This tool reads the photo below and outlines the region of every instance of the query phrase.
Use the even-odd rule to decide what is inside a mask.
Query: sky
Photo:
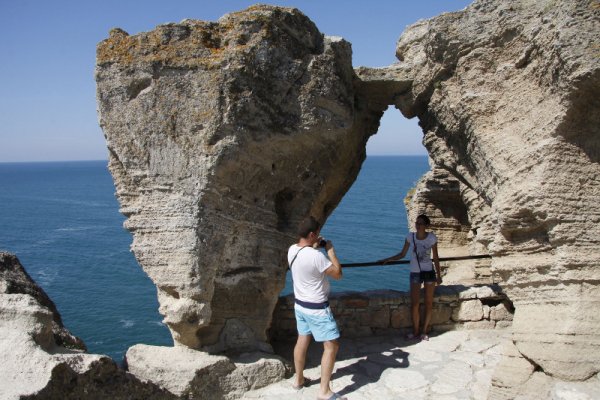
[[[94,74],[96,44],[107,38],[110,29],[118,27],[132,34],[151,30],[161,23],[178,22],[186,18],[213,21],[227,13],[244,9],[258,1],[228,0],[0,0],[0,162],[99,160],[107,159],[107,148],[97,119]],[[276,0],[262,3],[298,8],[313,21],[323,34],[333,36],[341,36],[352,44],[354,66],[380,67],[395,63],[395,45],[405,27],[416,22],[445,12],[461,10],[471,2],[467,0],[370,0]],[[378,133],[370,139],[367,148],[367,155],[410,155],[427,154],[421,143],[422,133],[415,119],[407,120],[392,106],[384,115]]]

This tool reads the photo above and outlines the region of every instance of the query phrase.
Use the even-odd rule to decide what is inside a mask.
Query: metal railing
[[[342,268],[364,267],[389,265],[406,264],[410,263],[410,260],[405,260],[391,261],[384,264],[384,263],[380,261],[359,263],[348,263],[342,264]],[[446,257],[440,257],[439,262],[448,261],[469,260],[474,259],[482,259],[491,258],[491,255],[472,255],[470,256]]]

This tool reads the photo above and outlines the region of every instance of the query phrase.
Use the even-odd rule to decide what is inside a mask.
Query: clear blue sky
[[[258,2],[238,0],[96,0],[0,0],[0,137],[0,162],[27,161],[92,160],[107,159],[107,152],[102,132],[98,125],[96,111],[94,72],[96,44],[106,38],[111,27],[119,27],[131,34],[152,30],[159,23],[178,22],[186,18],[214,21],[226,13],[243,9]],[[385,66],[395,62],[395,44],[404,28],[420,19],[432,17],[443,12],[459,10],[470,4],[469,0],[370,1],[360,0],[282,0],[267,3],[296,7],[314,21],[323,34],[343,37],[352,43],[354,66]],[[368,154],[426,154],[420,142],[422,134],[415,120],[405,120],[397,110],[390,108],[384,116],[380,130],[368,143]]]

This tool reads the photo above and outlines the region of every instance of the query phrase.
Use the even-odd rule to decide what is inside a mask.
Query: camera
[[[327,243],[328,242],[324,239],[321,239],[318,244],[318,247],[325,248]]]

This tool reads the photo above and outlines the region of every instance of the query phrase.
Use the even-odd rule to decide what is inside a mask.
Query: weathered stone
[[[437,378],[431,387],[431,391],[439,395],[450,394],[466,388],[473,378],[473,372],[469,364],[459,361],[449,361],[441,371],[436,374]]]
[[[390,309],[386,307],[376,310],[372,310],[368,313],[364,313],[361,317],[361,325],[373,328],[386,328],[390,326]]]
[[[488,370],[481,370],[474,373],[475,378],[475,382],[472,386],[473,398],[475,400],[487,400],[488,398],[489,388],[491,387],[492,371]]]
[[[402,306],[395,309],[391,312],[391,326],[394,328],[402,328],[411,327],[412,325],[411,313],[410,306]]]
[[[485,364],[485,360],[483,355],[479,353],[461,351],[459,352],[455,352],[451,354],[450,359],[463,362],[473,367],[483,367]],[[491,373],[490,375],[490,381],[491,379]]]
[[[340,327],[340,331],[342,335],[346,335],[349,337],[361,338],[366,337],[373,337],[373,330],[368,326],[353,326],[344,326]]]
[[[113,360],[106,356],[85,353],[77,348],[85,348],[83,342],[71,334],[62,324],[58,311],[46,294],[29,276],[14,255],[0,252],[0,287],[4,288],[0,296],[0,352],[2,359],[0,366],[0,398],[5,399],[104,399],[109,398],[117,400],[134,399],[174,399],[175,396],[153,384],[143,382],[118,367]]]
[[[232,399],[239,398],[245,391],[262,387],[285,378],[286,371],[285,363],[277,357],[260,353],[244,354],[236,360],[225,356],[212,355],[182,346],[172,347],[167,347],[143,345],[135,345],[128,350],[126,357],[127,365],[130,372],[137,377],[143,380],[152,382],[166,389],[180,397],[200,399]]]
[[[499,296],[500,289],[496,286],[491,286],[487,285],[485,286],[480,286],[470,287],[465,290],[459,292],[459,299],[488,299],[500,297]]]
[[[432,335],[428,342],[406,341],[397,335],[356,339],[340,338],[340,344],[343,355],[338,357],[332,383],[333,389],[341,391],[351,398],[368,400],[383,399],[452,399],[501,400],[574,399],[597,399],[600,392],[600,379],[596,376],[584,382],[569,382],[550,377],[540,371],[533,372],[518,391],[511,390],[497,391],[498,387],[491,388],[492,375],[499,361],[500,342],[510,340],[510,332],[484,331],[457,331]],[[243,399],[269,399],[284,398],[292,400],[315,399],[318,394],[318,385],[312,385],[300,391],[292,390],[293,378],[244,394]],[[320,376],[320,364],[313,361],[304,373],[311,378]],[[293,352],[293,343],[286,351]],[[312,354],[318,359],[319,352]]]
[[[340,39],[324,38],[307,18],[296,10],[259,6],[224,17],[217,24],[189,21],[159,27],[153,32],[132,36],[117,30],[98,47],[97,81],[100,122],[107,138],[111,170],[128,227],[134,234],[133,252],[158,288],[161,311],[177,343],[210,350],[262,348],[285,270],[285,249],[293,239],[293,227],[304,215],[313,214],[323,222],[356,177],[364,156],[365,143],[388,104],[394,104],[407,118],[418,116],[431,161],[431,171],[417,186],[408,213],[429,212],[439,221],[440,239],[474,253],[491,253],[491,273],[481,275],[501,284],[516,308],[513,325],[515,346],[524,357],[553,377],[584,380],[600,371],[598,292],[600,253],[600,179],[600,70],[597,47],[600,10],[593,1],[509,1],[479,0],[462,11],[419,22],[408,28],[396,45],[399,62],[388,68],[351,70],[349,45]],[[495,325],[492,321],[467,322],[464,326]],[[475,294],[472,317],[477,314],[479,294]]]
[[[501,329],[512,328],[512,322],[510,321],[497,321],[495,327],[497,329]]]
[[[455,301],[459,299],[458,290],[458,286],[452,285],[444,285],[436,287],[435,292],[434,302],[450,302]]]
[[[509,310],[504,302],[490,308],[490,314],[489,318],[494,321],[512,321],[513,317],[513,313]]]
[[[397,391],[402,392],[416,389],[428,385],[429,382],[421,373],[400,368],[394,369],[386,369],[381,375],[381,381],[386,386]]]
[[[598,383],[598,379],[591,379],[590,382],[559,382],[554,385],[552,389],[549,397],[558,400],[591,400],[600,398],[600,386]]]
[[[454,310],[452,315],[452,319],[456,321],[480,321],[483,317],[483,307],[481,301],[477,300],[473,300],[463,301],[458,308]]]
[[[490,399],[515,398],[522,388],[520,387],[529,380],[534,370],[535,366],[521,355],[513,343],[507,342],[503,346],[503,357],[495,370],[492,379],[493,388],[490,393]]]
[[[364,296],[355,296],[357,297],[351,296],[353,297],[343,297],[339,299],[339,301],[342,305],[344,308],[355,309],[364,309],[368,307],[369,305],[369,299]]]
[[[368,298],[369,302],[369,307],[386,306],[398,304],[398,299],[406,299],[406,293],[404,292],[393,290],[372,290],[370,291],[362,292],[362,294]]]
[[[467,321],[465,322],[461,325],[459,325],[460,329],[474,330],[479,329],[485,329],[483,330],[491,329],[495,329],[495,321],[485,320],[482,320],[478,321]]]
[[[362,337],[367,334],[384,334],[391,330],[412,327],[410,307],[411,300],[409,293],[394,291],[377,291],[374,298],[365,298],[366,293],[353,292],[335,293],[330,297],[330,304],[339,326],[345,337]],[[469,320],[459,321],[452,319],[453,312],[458,315],[462,302],[480,301],[476,299],[466,299],[460,300],[456,290],[467,292],[468,288],[457,286],[438,286],[435,290],[431,321],[431,326],[435,332],[439,332],[456,329],[491,329],[511,326],[512,314],[501,313],[510,303],[502,292],[495,293],[492,299],[483,299],[491,304],[502,302],[495,306],[497,311],[496,318],[506,318],[504,325],[498,327],[495,320],[481,320],[473,322]],[[290,306],[289,302],[290,296],[281,297],[275,310],[272,324],[269,331],[271,338],[278,341],[285,341],[295,337],[297,333],[294,311]],[[368,300],[368,304],[363,308],[345,308],[345,304],[357,304]],[[481,305],[481,313],[486,309],[490,315],[493,309],[487,305]],[[424,305],[420,304],[421,322],[424,317]],[[478,291],[473,291],[473,296],[477,297]],[[355,295],[356,303],[353,300]]]
[[[233,358],[236,367],[235,374],[242,376],[250,389],[256,389],[261,388],[270,384],[281,380],[291,373],[291,367],[286,361],[279,357],[269,354],[255,352],[253,353],[246,353]],[[240,387],[234,391],[236,395],[241,395],[247,389]]]
[[[551,376],[572,380],[588,378],[600,371],[599,332],[600,316],[595,311],[600,304],[596,283],[600,277],[597,266],[600,262],[600,203],[596,201],[600,194],[600,67],[596,43],[600,40],[600,8],[594,3],[579,1],[500,2],[489,0],[478,0],[462,11],[419,22],[409,27],[398,41],[397,54],[400,61],[386,72],[363,69],[359,75],[366,94],[370,80],[379,88],[383,79],[400,82],[412,81],[410,88],[390,92],[390,98],[406,117],[418,116],[425,134],[424,142],[431,159],[431,172],[417,185],[409,210],[409,216],[426,210],[441,221],[440,235],[451,243],[462,243],[472,253],[484,251],[492,255],[492,276],[515,305],[514,340],[521,353]],[[437,196],[449,200],[447,205],[435,201]],[[385,102],[378,93],[372,101]],[[453,226],[457,227],[455,238],[450,234]]]
[[[491,259],[476,259],[474,260],[468,260],[446,261],[441,262],[441,267],[444,285],[488,285],[493,283],[494,281],[491,271]],[[465,247],[458,248],[453,248],[452,252],[447,249],[440,249],[440,257],[462,256],[474,252],[486,254],[484,250],[475,251]]]
[[[446,305],[435,304],[432,309],[431,324],[435,325],[448,323],[451,319],[452,315],[452,308]]]
[[[33,297],[36,303],[43,307],[48,309],[52,317],[52,332],[53,338],[52,342],[60,346],[71,349],[86,350],[85,345],[81,339],[73,335],[64,327],[60,314],[52,300],[45,293],[31,278],[22,266],[16,257],[10,253],[0,252],[0,293],[11,294],[27,294]],[[52,341],[48,337],[47,341]]]
[[[490,314],[491,310],[489,306],[484,304],[483,307],[483,319],[490,319]]]
[[[419,205],[421,207],[409,207],[407,218],[409,223],[413,223],[419,214],[427,214],[433,222],[432,228],[438,237],[439,245],[439,252],[445,256],[448,252],[445,248],[452,249],[468,245],[467,237],[470,230],[470,225],[466,207],[462,198],[460,181],[447,171],[440,168],[434,168],[423,176],[409,198],[410,203]]]
[[[125,225],[134,234],[132,248],[136,258],[157,287],[161,313],[176,342],[194,348],[215,351],[228,349],[249,350],[263,347],[275,303],[284,284],[287,246],[295,241],[295,228],[302,218],[311,214],[323,222],[356,178],[365,155],[366,140],[376,131],[383,109],[374,113],[355,93],[350,44],[340,38],[324,37],[310,20],[296,9],[254,5],[244,11],[228,14],[215,23],[187,20],[177,24],[160,25],[153,31],[132,36],[119,31],[98,45],[96,73],[99,119],[109,147],[109,168],[114,178],[122,211],[128,218]]]

